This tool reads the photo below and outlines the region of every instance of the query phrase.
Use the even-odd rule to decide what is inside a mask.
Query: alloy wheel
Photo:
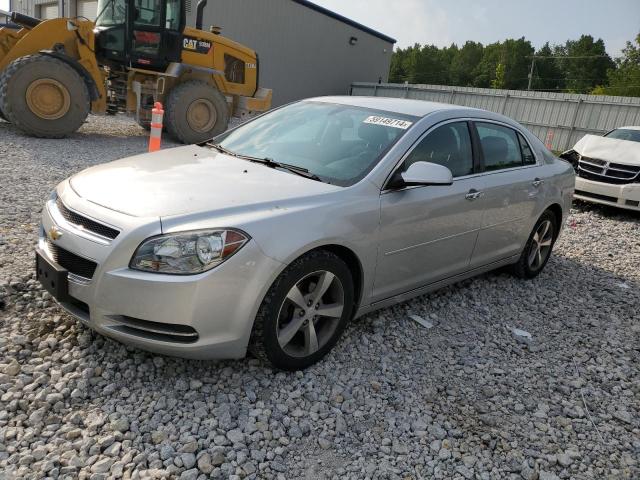
[[[528,265],[530,269],[535,271],[542,267],[547,259],[551,251],[553,240],[554,230],[552,222],[550,220],[546,220],[541,222],[533,236],[531,246],[528,255]]]
[[[344,288],[339,278],[329,271],[322,270],[306,275],[301,279],[290,289],[279,310],[277,326],[277,334],[278,342],[283,351],[292,357],[306,357],[318,351],[331,339],[341,319],[344,308]]]

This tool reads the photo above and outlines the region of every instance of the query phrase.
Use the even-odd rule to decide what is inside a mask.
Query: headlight
[[[234,254],[249,240],[249,236],[238,230],[203,230],[163,235],[151,238],[142,243],[136,251],[130,263],[130,268],[150,272],[172,274],[196,274],[209,270],[218,265]]]

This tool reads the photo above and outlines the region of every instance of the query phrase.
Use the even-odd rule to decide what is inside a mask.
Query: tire
[[[185,144],[200,143],[207,141],[226,130],[229,122],[229,111],[225,97],[214,87],[205,82],[197,80],[189,80],[178,85],[170,91],[167,99],[164,123],[168,133],[175,139]]]
[[[292,371],[306,368],[322,359],[335,345],[352,315],[354,307],[354,289],[352,276],[348,267],[338,256],[326,251],[319,250],[308,253],[296,260],[281,273],[271,286],[262,303],[255,320],[250,342],[250,349],[256,357],[268,361],[277,369]],[[297,304],[291,300],[295,286],[302,295]],[[299,305],[304,300],[307,316],[301,315]],[[287,326],[290,332],[294,332],[286,345],[281,346],[287,336]],[[329,287],[322,292],[317,292],[317,288],[326,281]],[[315,338],[317,342],[317,349],[313,350],[311,338]],[[320,293],[320,300],[316,302],[317,294]],[[322,315],[323,311],[331,315]],[[309,307],[309,300],[314,301]]]
[[[532,279],[539,275],[546,265],[551,255],[558,233],[558,228],[556,216],[551,211],[547,210],[541,216],[536,223],[517,263],[512,266],[511,270],[514,275],[520,278],[527,279]],[[542,243],[550,242],[546,246],[539,248],[538,240],[542,235]],[[533,254],[536,249],[540,255],[533,258]],[[542,225],[548,225],[548,230],[544,229]]]
[[[89,91],[83,79],[70,65],[59,59],[45,55],[28,55],[15,60],[9,64],[0,78],[0,91],[1,109],[8,120],[29,135],[46,138],[62,138],[76,131],[85,121],[90,109]]]

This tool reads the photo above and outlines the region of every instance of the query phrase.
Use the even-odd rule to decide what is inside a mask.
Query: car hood
[[[573,148],[576,152],[585,157],[595,158],[615,163],[633,165],[640,165],[640,143],[631,141],[615,139],[593,135],[585,135]]]
[[[272,204],[301,197],[321,194],[341,189],[334,186],[223,154],[208,148],[193,145],[164,150],[151,154],[144,154],[93,167],[79,173],[70,179],[71,188],[82,198],[106,208],[137,217],[157,216],[163,217],[238,207],[252,208],[257,205]]]

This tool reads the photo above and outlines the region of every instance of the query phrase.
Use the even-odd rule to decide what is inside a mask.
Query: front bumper
[[[210,271],[196,275],[181,276],[140,272],[128,268],[128,263],[136,248],[147,237],[161,233],[155,223],[145,226],[124,228],[115,240],[103,246],[74,232],[73,228],[57,215],[55,202],[50,201],[43,210],[42,225],[39,246],[49,260],[55,260],[45,235],[54,225],[64,233],[54,243],[58,247],[98,263],[91,279],[70,274],[68,280],[69,299],[59,304],[85,324],[100,333],[126,344],[162,354],[191,358],[206,359],[240,358],[245,355],[254,319],[260,304],[282,264],[264,255],[254,239],[249,242],[230,259]],[[68,193],[62,199],[67,207],[98,218],[95,213],[78,209],[72,194]],[[110,218],[110,225],[121,226],[116,219]]]
[[[584,179],[580,177],[576,177],[574,197],[582,200],[636,211],[640,211],[640,183],[618,185]]]

